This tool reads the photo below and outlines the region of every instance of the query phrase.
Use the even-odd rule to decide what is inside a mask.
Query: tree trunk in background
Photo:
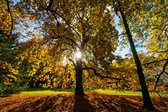
[[[143,105],[144,103],[143,108],[144,108],[148,110],[154,110],[154,109],[149,93],[147,88],[146,83],[143,72],[141,63],[136,50],[132,37],[127,21],[123,12],[120,10],[121,16],[123,20],[123,22],[128,38],[132,53],[133,53],[134,60],[137,68],[137,72],[141,87],[142,94],[143,98]],[[119,1],[118,2],[118,6],[121,7],[121,5]]]
[[[75,74],[76,78],[76,82],[75,95],[78,96],[84,96],[84,94],[85,96],[83,87],[82,74],[82,63],[81,59],[78,59],[75,67],[76,73]]]

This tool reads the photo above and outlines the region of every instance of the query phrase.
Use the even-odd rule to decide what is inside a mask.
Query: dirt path
[[[144,112],[144,110],[140,108],[142,106],[142,102],[141,97],[133,96],[123,96],[109,95],[93,93],[89,93],[91,94],[88,94],[84,97],[75,97],[74,95],[70,94],[50,95],[28,95],[18,94],[12,95],[8,97],[0,97],[0,112],[73,112],[71,111],[80,112],[130,112]],[[151,99],[153,100],[154,105],[159,111],[164,112],[168,112],[168,97],[158,98],[160,97],[155,97]]]

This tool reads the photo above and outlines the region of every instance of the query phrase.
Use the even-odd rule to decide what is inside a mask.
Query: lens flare
[[[77,59],[81,59],[82,57],[82,53],[79,51],[78,50],[75,54],[75,56]]]

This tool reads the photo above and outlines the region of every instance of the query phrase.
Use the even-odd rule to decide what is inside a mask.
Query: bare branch
[[[95,52],[92,48],[87,42],[86,45],[90,50],[91,50],[94,55],[95,58],[97,59],[96,53]]]
[[[150,62],[144,64],[142,64],[146,66],[154,63],[165,61],[167,61],[168,59],[161,59],[163,60],[158,60]]]
[[[64,20],[67,25],[80,37],[81,37],[80,33],[75,29],[75,27],[70,24],[69,21],[68,21],[61,15],[55,11],[51,9],[48,9],[51,13],[55,15],[55,14]],[[57,20],[56,16],[54,16],[56,20]]]
[[[165,72],[168,76],[168,72],[164,71],[164,74]]]
[[[95,68],[91,67],[86,67],[82,69],[85,70],[93,70],[93,71],[95,74],[96,75],[103,79],[106,79],[104,78],[108,79],[119,80],[120,82],[121,78],[117,78],[108,76],[103,76],[99,73],[97,72]]]
[[[50,11],[52,14],[57,21],[58,22],[58,19],[57,19],[56,15],[63,19],[66,23],[72,30],[77,33],[78,36],[81,37],[80,33],[74,28],[74,26],[73,26],[69,23],[69,21],[66,20],[63,16],[58,13],[57,12],[51,9],[51,6],[52,6],[53,0],[50,0],[49,4],[46,9],[47,10],[47,12]],[[55,15],[55,14],[57,14]]]
[[[71,59],[68,60],[73,63],[74,67],[76,67],[76,66],[75,62]]]
[[[111,38],[118,36],[125,35],[127,33],[125,32],[126,33],[122,33],[118,35],[119,34],[113,35],[112,34]]]
[[[165,71],[167,64],[168,66],[168,58],[164,65],[162,70],[158,75],[155,85],[154,90],[156,90],[156,88],[158,85],[159,80],[161,76],[163,73],[168,73]]]
[[[161,96],[159,92],[155,91],[155,92],[161,99]]]
[[[64,36],[60,36],[56,34],[54,30],[52,30],[53,32],[56,36],[56,37],[53,36],[50,38],[55,39],[59,39],[60,38],[71,41],[71,42],[79,48],[79,46],[76,42],[76,41],[70,38]],[[72,45],[72,44],[71,43],[71,45]]]

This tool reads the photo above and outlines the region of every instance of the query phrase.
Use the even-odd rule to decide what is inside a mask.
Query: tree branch
[[[126,33],[122,33],[118,35],[118,34],[111,36],[111,38],[114,37],[124,35],[127,33],[125,32]]]
[[[163,34],[164,30],[166,30],[167,26],[167,24],[165,24],[162,29],[159,35],[158,34],[158,39],[161,39],[161,35]]]
[[[71,59],[68,60],[73,63],[74,67],[76,67],[76,66],[75,62]]]
[[[157,53],[167,53],[168,52],[168,48],[167,50],[158,51]]]
[[[75,26],[73,26],[69,23],[70,22],[66,20],[63,16],[59,14],[55,11],[51,9],[47,9],[53,14],[51,15],[55,15],[55,14],[64,20],[67,25],[80,37],[81,37],[80,33],[73,27]],[[57,20],[56,16],[53,17]]]
[[[53,32],[56,36],[56,37],[53,36],[50,38],[55,39],[59,39],[60,38],[71,41],[71,42],[79,48],[79,46],[76,42],[76,41],[70,38],[64,36],[60,36],[56,34],[54,30],[52,30]]]
[[[158,85],[159,80],[161,76],[163,73],[168,73],[165,71],[167,64],[168,66],[168,58],[164,65],[162,70],[158,75],[158,77],[155,84],[154,90],[156,90],[156,88]]]
[[[11,19],[11,23],[10,36],[12,35],[13,27],[13,18],[12,14],[10,10],[10,7],[9,0],[7,0],[7,9],[8,7],[7,11],[9,12]]]
[[[94,51],[91,46],[87,43],[86,42],[86,46],[92,51],[95,58],[97,59],[96,53]]]
[[[161,59],[163,60],[158,60],[150,62],[144,64],[142,64],[146,66],[151,64],[163,61],[167,61],[168,59]]]
[[[92,70],[94,73],[96,75],[103,79],[107,78],[108,79],[119,80],[120,82],[121,78],[117,78],[108,76],[103,76],[99,73],[97,72],[95,68],[91,67],[86,67],[82,69],[85,70]]]
[[[49,5],[48,5],[46,10],[48,10],[46,11],[50,10],[53,3],[53,0],[50,0],[49,3]]]
[[[9,1],[10,0],[7,0],[7,9],[8,7],[7,11],[10,13]]]
[[[164,74],[165,72],[168,76],[168,72],[164,71]]]

